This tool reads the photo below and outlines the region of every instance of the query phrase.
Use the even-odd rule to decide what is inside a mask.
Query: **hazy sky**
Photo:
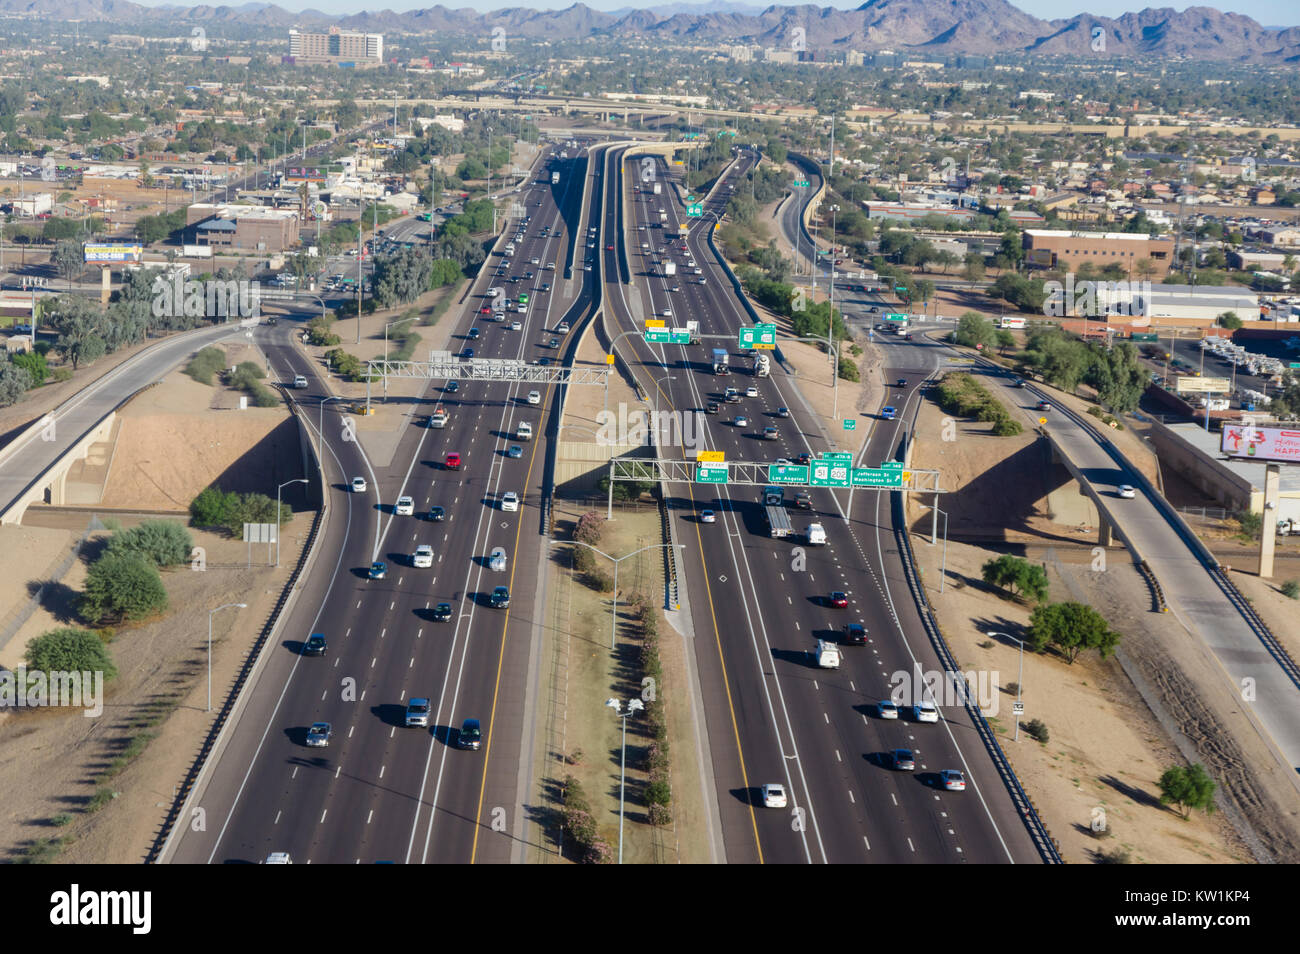
[[[1143,0],[1139,3],[1119,0],[1011,0],[1018,8],[1044,19],[1067,18],[1081,12],[1112,17],[1148,7],[1172,7],[1181,11],[1189,6],[1210,6],[1224,11],[1247,15],[1264,25],[1273,26],[1300,25],[1300,4],[1293,0],[1213,0],[1196,4],[1163,2],[1159,0]],[[527,7],[537,9],[562,9],[572,5],[573,0],[387,0],[283,0],[277,5],[290,10],[313,8],[330,14],[346,15],[367,9],[404,11],[431,7],[440,2],[446,7],[488,10],[510,7]],[[587,6],[602,10],[624,9],[630,7],[663,8],[663,0],[585,0]],[[849,9],[859,6],[860,2],[809,0],[817,5]],[[223,0],[231,6],[239,6],[242,0]],[[764,7],[768,2],[751,2],[751,6]],[[151,0],[155,2],[177,3],[177,0]],[[701,3],[701,11],[707,10],[711,4]],[[784,0],[791,5],[800,0]]]

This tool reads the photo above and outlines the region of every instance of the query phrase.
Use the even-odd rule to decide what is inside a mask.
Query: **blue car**
[[[523,451],[521,445],[512,445],[508,448],[507,455],[509,459],[520,459],[523,455]]]
[[[894,420],[897,412],[895,407],[889,406],[884,406],[881,411],[881,419],[886,420]]]
[[[372,580],[384,579],[386,576],[386,563],[382,561],[376,561],[371,564],[368,577]]]

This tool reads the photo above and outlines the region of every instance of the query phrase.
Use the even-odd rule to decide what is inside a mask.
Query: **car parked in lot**
[[[323,747],[328,745],[332,735],[332,731],[330,723],[324,722],[316,722],[309,727],[306,738],[306,745],[312,747]]]

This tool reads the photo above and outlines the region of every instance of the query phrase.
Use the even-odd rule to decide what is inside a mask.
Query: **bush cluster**
[[[188,530],[178,522],[167,520],[147,520],[129,530],[116,533],[109,539],[107,552],[136,554],[145,558],[156,566],[170,566],[184,563],[189,559],[193,546],[192,538]]]
[[[233,492],[224,492],[214,486],[203,490],[190,504],[191,521],[193,526],[220,529],[232,535],[242,533],[243,523],[267,523],[276,522],[276,502],[264,494],[241,494]],[[292,508],[282,503],[278,522],[282,524],[292,517]]]
[[[585,863],[608,863],[612,858],[612,852],[608,844],[599,838],[596,824],[589,802],[579,781],[573,775],[567,775],[562,782],[562,797],[561,824],[564,835],[575,847],[574,854]]]
[[[194,355],[183,372],[201,384],[211,385],[216,374],[224,370],[225,366],[225,354],[221,349],[214,346],[207,346]]]
[[[642,695],[645,706],[644,715],[645,725],[653,741],[643,749],[641,766],[648,776],[645,798],[650,824],[665,825],[672,822],[671,802],[669,744],[665,708],[659,694],[663,684],[663,674],[659,651],[657,622],[658,618],[655,608],[644,596],[638,594],[632,601],[642,636],[639,664],[642,675]]]
[[[993,433],[998,436],[1011,436],[1022,432],[1021,424],[1012,418],[1004,405],[999,401],[980,383],[965,372],[950,372],[940,380],[938,390],[940,406],[948,413],[994,424]]]

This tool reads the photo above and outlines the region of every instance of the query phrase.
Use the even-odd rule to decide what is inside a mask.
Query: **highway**
[[[434,383],[408,412],[391,462],[371,461],[359,442],[348,439],[339,403],[319,405],[328,394],[316,372],[293,346],[284,326],[260,331],[274,370],[308,376],[309,388],[292,393],[313,423],[324,414],[330,519],[319,559],[305,580],[281,636],[248,687],[246,700],[194,797],[210,819],[205,832],[179,828],[163,860],[181,862],[256,862],[272,851],[288,851],[295,862],[509,862],[523,818],[519,766],[530,764],[524,746],[531,624],[544,557],[539,504],[544,459],[543,430],[555,388],[544,388],[540,405],[526,403],[527,385],[464,381],[456,392]],[[507,273],[522,280],[503,285],[514,295],[527,288],[532,300],[517,332],[506,323],[479,321],[480,298],[497,278],[492,267],[482,268],[457,336],[479,356],[533,360],[557,354],[543,345],[545,330],[588,309],[592,290],[579,269],[575,282],[562,281],[580,204],[585,157],[556,164],[565,174],[559,186],[534,178],[523,194],[531,220]],[[404,728],[405,706],[413,696],[431,699],[430,728]],[[478,752],[456,748],[460,726],[467,717],[481,720],[483,742]],[[332,724],[328,748],[305,747],[306,728],[319,720]],[[325,634],[329,647],[323,658],[299,655],[300,644],[313,631]],[[430,544],[435,554],[432,569],[414,569],[410,556],[418,544]],[[443,430],[424,427],[424,417],[439,402],[451,417]],[[511,608],[490,608],[488,596],[496,585],[510,586]],[[498,545],[507,551],[507,571],[490,571],[486,556]],[[414,497],[414,516],[395,516],[394,503],[402,493]],[[521,420],[531,422],[538,439],[519,443],[513,437]],[[368,580],[366,571],[373,559],[388,562],[386,579]],[[554,272],[531,266],[534,277],[522,279],[531,258],[557,262]],[[433,609],[444,600],[454,607],[450,621],[434,622]],[[518,513],[500,509],[507,490],[523,498]],[[366,477],[367,492],[348,492],[354,476]],[[444,465],[450,451],[462,455],[459,471]],[[426,519],[433,506],[445,507],[445,522]],[[517,442],[524,452],[513,460],[506,450]]]
[[[941,670],[904,581],[887,497],[858,491],[849,515],[846,495],[814,489],[812,514],[790,511],[797,533],[817,518],[826,526],[830,544],[819,548],[767,537],[756,487],[719,487],[715,495],[698,483],[669,489],[687,587],[728,862],[867,863],[1040,861],[1039,856],[963,707],[939,704],[944,718],[936,725],[877,719],[874,703],[890,695],[890,673]],[[728,335],[734,365],[738,327],[751,322],[707,244],[707,233],[730,193],[724,186],[709,196],[703,219],[691,226],[686,245],[642,237],[678,235],[679,211],[669,195],[655,196],[632,184],[634,221],[627,223],[631,289],[618,283],[620,248],[608,249],[618,224],[617,176],[606,176],[604,295],[620,331],[639,329],[644,318],[671,309],[670,326],[698,319],[702,334]],[[740,372],[717,378],[705,358],[717,340],[691,346],[649,346],[633,335],[619,354],[633,359],[646,390],[659,390],[659,406],[690,413],[722,399],[723,388],[755,386],[758,395],[705,416],[703,447],[724,452],[728,460],[770,460],[828,449],[818,424],[777,367],[767,379]],[[903,411],[895,423],[875,423],[860,461],[873,466],[894,457],[921,384],[938,364],[932,348],[901,343],[886,345],[885,378],[907,380],[889,399]],[[870,632],[867,646],[844,646],[844,664],[837,670],[818,670],[811,655],[818,638],[837,639],[844,622],[861,621]],[[769,781],[785,784],[791,803],[785,811],[762,808],[758,788]],[[916,751],[915,773],[894,772],[884,754],[900,746]],[[966,792],[945,792],[936,783],[941,769],[960,769],[968,780]],[[825,597],[831,589],[848,593],[848,610],[831,609]],[[677,278],[663,278],[660,243],[679,269]],[[742,154],[727,178],[742,176],[753,160]],[[701,524],[698,513],[707,508],[718,513],[718,524]],[[780,428],[777,441],[759,440],[768,423]],[[662,208],[669,219],[662,231],[652,227]],[[705,285],[695,284],[692,262],[702,269]]]

